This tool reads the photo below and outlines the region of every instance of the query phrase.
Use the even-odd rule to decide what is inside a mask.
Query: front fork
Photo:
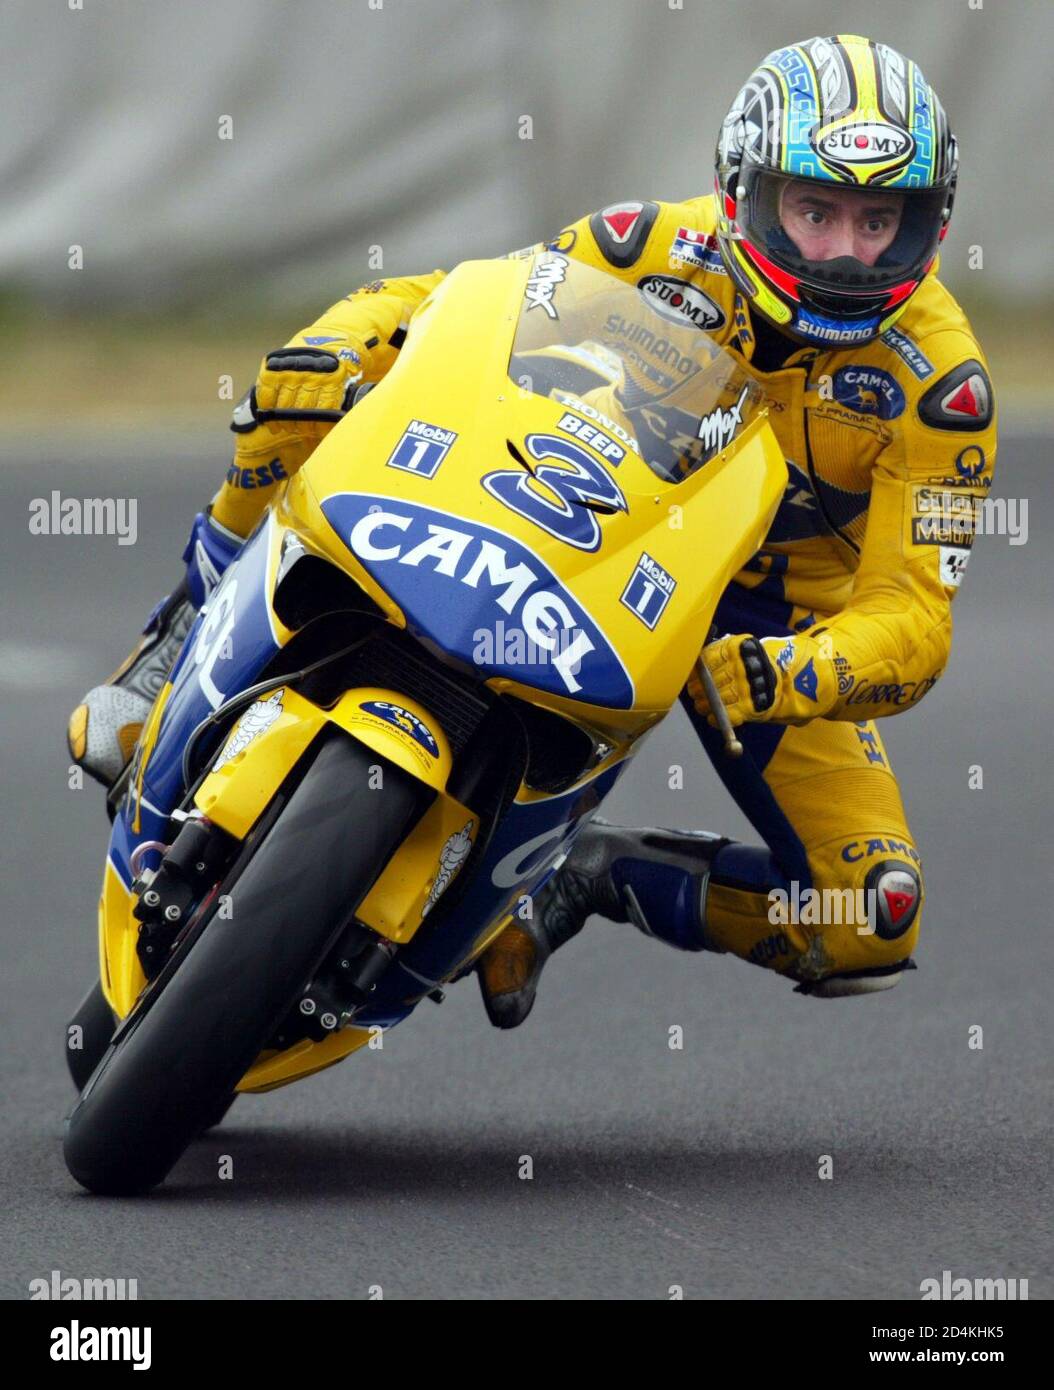
[[[193,805],[157,870],[141,872],[132,889],[129,928],[137,933],[135,952],[145,982],[155,978],[192,917],[205,909],[208,895],[317,738],[333,725],[366,745],[378,756],[365,787],[348,787],[348,807],[369,815],[369,797],[383,792],[384,768],[393,765],[413,777],[421,790],[422,810],[396,855],[380,871],[336,948],[300,1000],[297,1017],[286,1024],[280,1044],[306,1037],[318,1041],[349,1022],[365,1002],[401,945],[408,943],[467,858],[478,831],[479,817],[445,791],[453,760],[445,734],[428,710],[396,691],[366,686],[346,692],[331,709],[320,708],[291,688],[278,685],[247,710],[235,725],[193,797]]]

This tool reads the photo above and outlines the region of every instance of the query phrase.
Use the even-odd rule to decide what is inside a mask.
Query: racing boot
[[[596,914],[615,922],[631,922],[647,935],[655,936],[680,949],[696,951],[706,949],[703,927],[707,888],[714,857],[730,840],[702,832],[625,828],[594,818],[580,833],[567,859],[538,892],[529,920],[514,920],[481,956],[477,968],[485,1010],[493,1025],[506,1030],[521,1025],[532,1009],[540,976],[551,954],[580,932],[589,917]]]
[[[138,645],[106,682],[90,690],[70,715],[66,736],[72,760],[93,778],[109,788],[116,782],[133,752],[150,709],[180,649],[196,614],[182,584],[152,612]]]
[[[148,713],[178,655],[197,612],[244,541],[213,521],[207,512],[198,514],[183,558],[187,565],[186,574],[175,590],[154,609],[135,649],[105,683],[90,690],[70,715],[67,732],[69,750],[74,763],[109,789],[116,783],[132,755]]]

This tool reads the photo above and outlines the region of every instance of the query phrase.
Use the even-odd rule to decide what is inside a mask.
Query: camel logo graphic
[[[891,374],[883,370],[863,365],[851,364],[836,370],[832,384],[834,401],[860,414],[872,415],[884,420],[895,419],[904,412],[906,399],[903,389]]]
[[[425,904],[422,910],[422,917],[428,914],[459,871],[472,848],[471,832],[474,826],[474,820],[470,819],[463,828],[450,836],[440,852],[439,864]]]
[[[390,724],[411,738],[433,758],[439,758],[439,748],[436,738],[422,720],[412,712],[394,702],[382,700],[372,700],[359,703],[359,709]]]
[[[280,688],[266,699],[253,703],[238,722],[220,756],[213,765],[213,771],[217,771],[232,761],[248,747],[250,743],[272,726],[283,712],[284,688]]]

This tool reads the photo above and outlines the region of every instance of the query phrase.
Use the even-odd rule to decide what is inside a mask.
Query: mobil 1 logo
[[[644,551],[639,559],[619,600],[650,630],[654,630],[666,606],[676,587],[676,580],[656,561]]]
[[[434,477],[441,463],[458,436],[456,432],[414,419],[409,424],[387,461],[387,465],[430,479]]]

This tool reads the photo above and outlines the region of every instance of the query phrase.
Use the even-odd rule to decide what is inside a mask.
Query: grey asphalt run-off
[[[956,643],[949,670],[921,707],[882,726],[925,863],[928,897],[916,972],[892,992],[860,1000],[818,1002],[795,995],[787,983],[729,957],[684,955],[599,918],[550,965],[530,1022],[510,1034],[489,1027],[471,978],[388,1034],[384,1047],[282,1092],[241,1098],[222,1128],[195,1144],[158,1195],[128,1203],[89,1197],[68,1178],[61,1157],[62,1119],[73,1098],[63,1059],[63,1025],[97,969],[95,906],[108,827],[98,787],[70,790],[63,728],[71,705],[123,657],[151,604],[175,582],[188,523],[223,471],[221,436],[215,457],[143,439],[134,451],[4,447],[0,704],[4,773],[2,984],[4,990],[0,1226],[5,1296],[27,1298],[30,1279],[51,1274],[136,1278],[140,1298],[367,1298],[379,1285],[386,1298],[668,1298],[675,1285],[689,1298],[915,1299],[928,1276],[1028,1277],[1031,1297],[1050,1297],[1051,817],[1050,722],[1051,470],[1043,439],[1004,437],[997,493],[1029,500],[1029,543],[982,537],[956,606]],[[604,810],[615,821],[703,828],[754,837],[726,796],[678,710],[652,738]],[[138,544],[120,548],[111,537],[31,537],[29,502],[56,487],[65,495],[138,498]],[[684,790],[668,789],[670,764],[684,765]],[[683,1028],[683,1050],[667,1046],[672,1026]],[[984,788],[970,790],[970,767],[980,765]],[[833,1179],[818,1177],[822,1155],[832,1157]],[[231,1157],[233,1178],[219,1179],[221,1156]],[[983,1049],[968,1047],[973,1028],[983,1028]]]

